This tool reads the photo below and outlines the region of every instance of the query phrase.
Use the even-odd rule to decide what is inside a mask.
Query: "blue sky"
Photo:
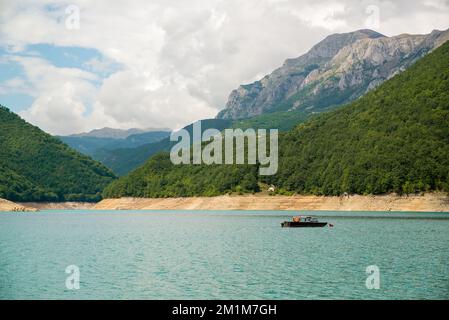
[[[0,91],[0,103],[7,106],[12,110],[16,112],[24,110],[30,106],[33,101],[33,97],[28,94],[22,93],[15,93],[11,91],[4,92]],[[17,63],[8,62],[0,60],[0,84],[17,77],[26,78],[22,67]],[[6,56],[6,51],[0,47],[0,56]]]

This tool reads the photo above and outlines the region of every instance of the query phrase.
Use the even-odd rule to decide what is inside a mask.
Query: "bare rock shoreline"
[[[105,199],[98,203],[69,202],[61,203],[16,203],[6,200],[0,199],[0,211],[19,212],[46,210],[283,210],[334,211],[384,211],[407,212],[449,212],[449,195],[441,193],[429,193],[424,195],[399,196],[395,195],[367,196],[355,195],[343,197],[317,196],[303,196],[299,195],[287,196],[254,195],[206,197],[174,198],[133,198]]]
[[[0,211],[15,212],[31,212],[38,211],[38,209],[32,207],[24,206],[20,204],[15,203],[4,199],[0,199]]]
[[[96,204],[95,203],[79,202],[63,202],[59,203],[53,202],[33,202],[15,203],[11,201],[3,199],[0,199],[0,212],[35,212],[41,210],[92,210]]]
[[[322,211],[386,211],[409,212],[449,212],[449,196],[441,193],[431,193],[423,195],[403,196],[394,195],[366,196],[355,195],[347,197],[309,196],[280,196],[258,195],[205,197],[151,199],[147,198],[133,198],[105,199],[95,205],[94,209],[101,210],[299,210]]]
[[[22,205],[28,207],[35,208],[39,210],[92,210],[96,204],[97,203],[83,202],[29,202],[25,203],[19,203]]]

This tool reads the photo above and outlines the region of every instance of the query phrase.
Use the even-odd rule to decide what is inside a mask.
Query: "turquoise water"
[[[449,214],[335,213],[331,212],[315,213],[320,219],[335,224],[334,228],[302,229],[281,229],[280,222],[291,218],[291,212],[261,212],[113,211],[49,211],[36,213],[0,213],[0,299],[244,299],[449,299]],[[371,265],[379,266],[380,273],[380,290],[368,290],[365,284],[366,268]],[[77,265],[80,271],[80,290],[68,290],[65,285],[67,275],[64,270],[70,265]]]

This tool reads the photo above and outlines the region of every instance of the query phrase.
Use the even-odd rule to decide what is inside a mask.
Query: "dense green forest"
[[[145,165],[137,169],[127,176],[115,181],[104,190],[104,197],[111,198],[127,196],[140,197],[183,197],[200,195],[207,196],[214,196],[233,192],[242,193],[255,192],[259,191],[258,180],[258,172],[256,166],[241,165],[211,165],[206,168],[200,165],[182,165],[176,166],[172,164],[168,153],[160,153],[151,158]]]
[[[386,82],[379,88],[346,107],[327,113],[299,126],[280,140],[279,173],[266,181],[288,190],[303,193],[338,195],[345,192],[360,194],[380,194],[389,192],[408,193],[435,190],[449,190],[449,42],[421,60],[405,72]]]
[[[3,106],[0,106],[0,197],[15,201],[96,201],[100,199],[102,190],[116,177],[111,171],[101,164],[71,149],[66,145],[38,128],[29,124]]]
[[[248,119],[238,120],[233,120],[232,127],[235,128],[240,128],[244,130],[249,128],[258,129],[277,129],[282,132],[287,131],[292,129],[299,124],[311,117],[313,113],[306,112],[298,110],[294,110],[292,111],[285,111],[279,112],[267,113],[254,117]]]
[[[337,110],[314,117],[280,137],[279,160],[279,172],[274,176],[262,178],[262,182],[275,184],[281,192],[285,191],[306,194],[329,195],[339,195],[346,192],[359,194],[408,193],[436,190],[449,191],[449,43],[446,43],[408,69],[358,100]],[[245,192],[257,192],[257,166],[240,166],[172,165],[167,154],[161,154],[152,158],[141,168],[113,183],[104,192],[105,197],[133,196],[148,197],[214,195],[232,191]]]

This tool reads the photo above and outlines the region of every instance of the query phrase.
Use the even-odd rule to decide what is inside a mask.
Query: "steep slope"
[[[426,54],[436,48],[449,39],[449,31],[442,32],[435,31],[428,35],[403,35],[389,38],[369,30],[361,30],[353,33],[339,34],[330,36],[315,46],[306,54],[296,59],[287,60],[283,66],[261,80],[251,84],[241,86],[232,92],[224,110],[219,113],[217,118],[230,119],[243,119],[266,113],[293,110],[311,113],[318,112],[352,101],[373,89],[386,80],[404,70]]]
[[[49,200],[53,201],[74,200],[81,200],[92,201],[100,199],[100,194],[104,187],[114,179],[114,175],[109,169],[87,157],[80,154],[58,140],[42,131],[38,128],[27,123],[15,114],[9,111],[6,107],[0,106],[0,198],[16,201],[34,201]]]
[[[374,91],[348,106],[321,116],[300,126],[287,134],[281,139],[279,173],[267,181],[287,190],[303,193],[338,195],[344,192],[362,194],[378,194],[390,192],[407,193],[434,190],[449,190],[449,42],[418,62],[407,71],[390,80]]]
[[[143,165],[128,175],[112,183],[104,191],[104,197],[110,198],[130,196],[135,197],[151,197],[155,198],[164,197],[178,197],[202,195],[207,196],[213,196],[233,192],[255,192],[260,190],[257,181],[257,167],[245,165],[236,166],[214,165],[206,167],[195,165],[188,165],[174,166],[171,162],[168,153],[160,153],[153,157]]]
[[[307,194],[328,195],[340,195],[346,192],[361,194],[379,194],[392,192],[405,193],[439,190],[449,192],[449,41],[404,72],[396,76],[355,102],[331,112],[322,114],[290,131],[280,137],[279,171],[275,176],[264,178],[262,182],[275,184],[281,193],[285,191]],[[221,166],[189,165],[173,166],[165,153],[151,159],[141,168],[111,184],[105,191],[104,197],[136,196],[145,197],[216,195],[232,191],[251,192],[258,191],[254,181],[257,177],[256,166]],[[232,177],[223,184],[218,181],[224,177]],[[194,188],[196,181],[203,187]]]
[[[291,130],[299,124],[305,121],[313,116],[313,115],[307,112],[299,111],[282,111],[270,113],[261,114],[261,115],[246,119],[234,120],[231,127],[235,128],[248,129],[248,128],[257,129],[277,129],[281,132],[285,132]]]

